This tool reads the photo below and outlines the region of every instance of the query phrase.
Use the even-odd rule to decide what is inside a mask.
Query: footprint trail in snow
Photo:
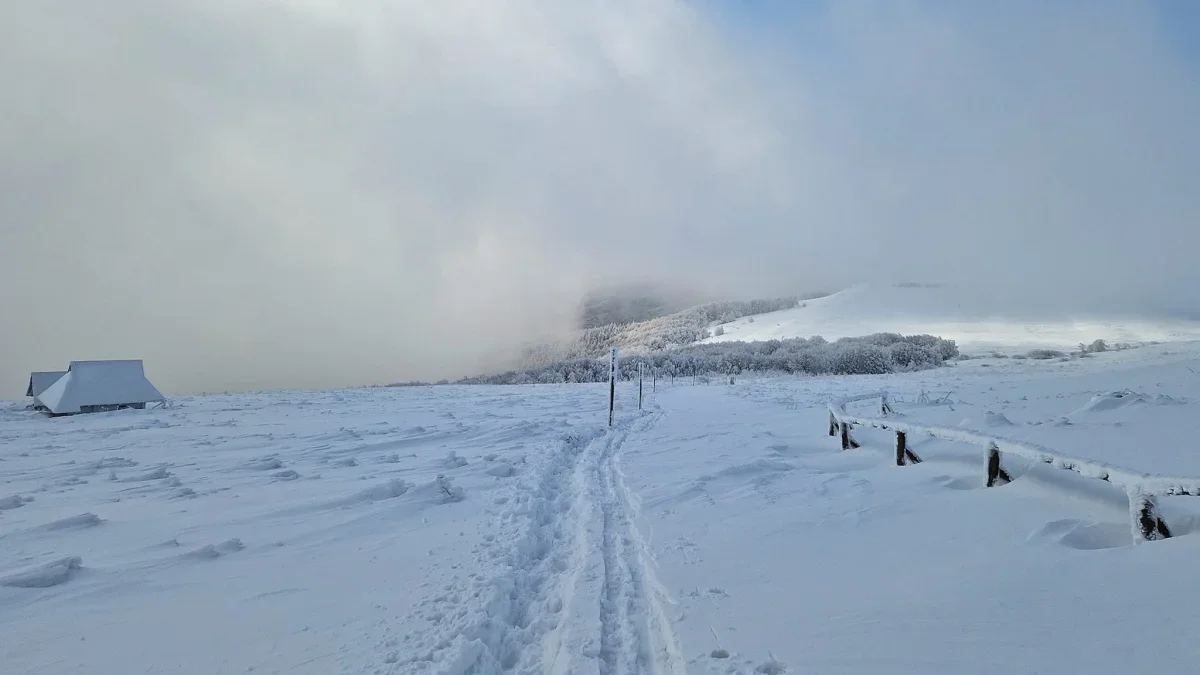
[[[665,608],[667,600],[656,577],[650,551],[635,522],[636,508],[619,469],[621,452],[627,437],[653,427],[660,414],[647,414],[610,430],[602,429],[568,436],[531,477],[527,494],[523,488],[500,517],[511,528],[492,538],[490,555],[504,559],[490,578],[475,578],[470,588],[456,588],[444,597],[432,616],[458,618],[447,625],[439,619],[429,631],[412,637],[405,646],[416,656],[392,661],[397,671],[438,673],[444,675],[516,673],[596,673],[600,675],[654,674],[682,675],[687,669]],[[445,638],[453,630],[458,638]]]

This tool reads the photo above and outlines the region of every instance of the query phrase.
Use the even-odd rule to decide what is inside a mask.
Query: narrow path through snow
[[[609,438],[597,461],[596,477],[603,522],[602,553],[604,565],[604,583],[601,598],[601,675],[618,675],[628,673],[677,674],[686,672],[685,665],[669,619],[663,612],[658,583],[651,562],[651,554],[635,523],[631,496],[616,465],[628,433],[621,433]],[[653,425],[660,415],[655,415],[641,425],[643,430]]]
[[[676,636],[663,609],[662,587],[655,576],[650,552],[635,523],[636,508],[618,467],[625,440],[654,426],[663,413],[649,412],[611,428],[569,434],[559,447],[546,454],[537,472],[501,515],[502,524],[516,525],[493,540],[505,561],[489,579],[476,579],[473,592],[450,592],[436,611],[436,616],[462,616],[465,621],[438,625],[409,643],[417,660],[401,665],[448,675],[496,675],[500,673],[625,675],[642,674],[682,675],[686,670]]]

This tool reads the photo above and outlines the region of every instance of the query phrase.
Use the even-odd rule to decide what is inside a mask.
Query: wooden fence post
[[[643,407],[643,393],[644,371],[644,363],[639,362],[638,398],[638,406],[640,411]]]
[[[1133,536],[1135,544],[1169,538],[1171,537],[1170,530],[1160,516],[1156,496],[1145,494],[1135,488],[1128,491],[1131,516],[1133,521]]]
[[[843,421],[840,423],[842,446],[842,450],[856,449],[861,447],[861,444],[854,439],[853,438],[850,433],[851,427],[850,423]]]
[[[838,423],[836,417],[832,411],[830,413],[830,417],[829,436],[832,437],[837,435],[838,427]]]
[[[902,431],[897,431],[896,450],[896,460],[897,466],[903,466],[921,463],[921,458],[912,451],[907,445],[907,433]]]
[[[1011,476],[1002,467],[1000,461],[1000,454],[998,446],[993,441],[990,445],[987,451],[987,478],[986,487],[992,487],[1009,483],[1012,481]]]
[[[609,414],[608,425],[613,427],[615,406],[615,385],[617,373],[617,368],[618,348],[613,348],[611,353],[610,370],[610,389]]]

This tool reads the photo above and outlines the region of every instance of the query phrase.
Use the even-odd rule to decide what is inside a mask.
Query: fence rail
[[[1129,499],[1131,524],[1135,543],[1170,538],[1171,532],[1159,513],[1158,497],[1170,495],[1200,496],[1200,478],[1169,477],[1144,473],[1096,461],[1070,457],[1038,445],[957,429],[913,424],[888,418],[893,413],[888,393],[881,391],[838,399],[828,405],[830,419],[829,436],[840,436],[843,451],[861,446],[853,437],[852,430],[855,425],[893,431],[896,435],[895,458],[897,466],[920,463],[921,459],[908,446],[909,437],[919,435],[977,446],[984,449],[983,462],[986,473],[986,486],[990,488],[1012,482],[1012,475],[1005,469],[1004,456],[1011,455],[1104,481],[1124,490]],[[848,403],[879,399],[880,418],[851,415],[845,410]]]

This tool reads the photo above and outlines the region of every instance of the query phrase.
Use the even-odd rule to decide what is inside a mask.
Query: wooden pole
[[[1002,468],[1000,461],[1000,453],[998,448],[994,442],[989,447],[987,453],[987,478],[986,487],[993,487],[1006,484],[1012,481],[1010,474]]]
[[[851,447],[851,443],[849,433],[849,423],[842,422],[840,426],[841,428],[841,441],[843,450],[849,450]]]
[[[905,466],[907,449],[906,442],[906,434],[902,431],[896,431],[896,466]]]
[[[615,387],[617,368],[617,356],[618,352],[617,348],[613,348],[611,353],[610,370],[610,390],[609,413],[608,425],[613,427],[615,406]]]
[[[638,392],[639,394],[638,405],[640,411],[643,407],[643,392],[644,370],[644,364],[639,363],[639,388]]]
[[[1156,496],[1144,494],[1139,491],[1129,493],[1130,509],[1133,520],[1133,531],[1135,543],[1165,539],[1172,536],[1166,524],[1160,517]]]

